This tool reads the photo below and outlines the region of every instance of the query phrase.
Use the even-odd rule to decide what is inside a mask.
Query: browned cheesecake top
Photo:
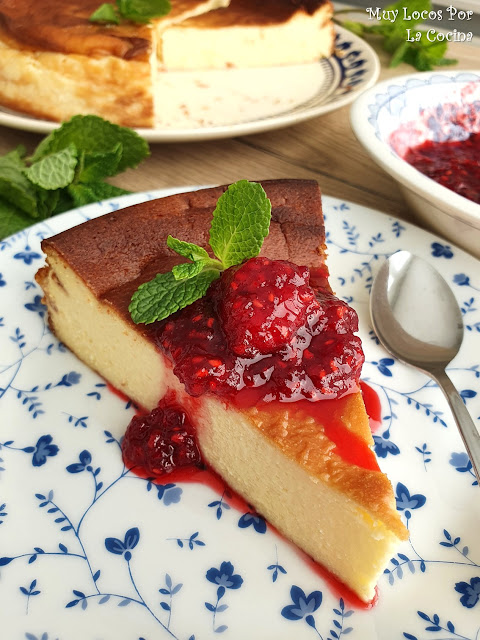
[[[132,295],[139,285],[185,260],[169,249],[166,244],[167,236],[172,235],[182,240],[193,242],[210,251],[208,240],[213,211],[220,196],[226,189],[226,185],[167,197],[132,206],[89,221],[43,241],[41,246],[47,255],[52,250],[58,253],[92,291],[94,295],[110,304],[130,322],[128,307]],[[301,180],[276,180],[261,182],[272,204],[272,220],[269,233],[263,245],[261,253],[273,259],[286,259],[301,265],[320,267],[324,260],[323,249],[325,238],[320,189],[315,181]]]
[[[0,24],[2,35],[8,42],[24,49],[50,51],[91,56],[99,56],[111,55],[126,59],[134,58],[147,59],[151,42],[150,26],[127,23],[116,26],[107,26],[89,22],[89,16],[102,4],[97,0],[23,0],[0,0]]]
[[[147,59],[150,52],[151,26],[126,22],[120,25],[106,25],[90,23],[89,16],[103,3],[99,0],[0,0],[0,32],[8,42],[24,49],[50,51],[99,57],[109,55],[127,59]],[[192,10],[205,0],[172,0],[172,8],[168,16],[169,20]]]
[[[287,22],[297,13],[304,13],[311,16],[324,6],[331,7],[330,0],[231,0],[230,6],[192,18],[184,22],[182,26],[194,26],[198,28],[219,28],[229,26],[254,26],[263,27]]]
[[[228,186],[220,186],[149,201],[96,218],[43,241],[42,248],[47,253],[52,249],[59,253],[98,298],[110,296],[125,285],[144,282],[157,273],[168,270],[175,264],[184,260],[168,248],[166,242],[168,234],[197,244],[210,251],[208,243],[212,214],[218,199]],[[272,204],[272,220],[269,233],[262,248],[262,254],[274,259],[284,259],[314,267],[323,264],[322,249],[325,239],[320,190],[316,181],[300,180],[275,180],[261,182]]]
[[[51,51],[99,57],[110,55],[121,58],[146,60],[151,52],[151,26],[126,22],[120,25],[103,25],[90,22],[89,17],[102,3],[98,0],[0,0],[0,35],[11,45],[29,50]],[[231,8],[211,11],[194,19],[196,25],[215,28],[231,24],[247,24],[264,25],[286,22],[297,10],[312,14],[325,4],[330,4],[328,0],[233,0]],[[167,18],[172,21],[202,4],[205,0],[172,0],[172,8]]]

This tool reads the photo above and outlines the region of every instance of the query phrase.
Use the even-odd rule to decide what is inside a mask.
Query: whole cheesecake
[[[216,389],[215,379],[207,376],[204,359],[219,371],[222,363],[204,352],[202,329],[216,324],[208,300],[160,323],[134,324],[127,307],[138,286],[183,260],[168,249],[165,241],[170,234],[208,249],[208,234],[212,213],[225,187],[217,187],[163,198],[120,210],[85,223],[41,242],[48,261],[36,276],[44,292],[52,331],[83,361],[147,411],[168,402],[183,407],[195,429],[195,435],[203,459],[253,507],[288,538],[335,575],[367,603],[374,597],[376,583],[386,564],[408,534],[396,510],[392,486],[376,463],[368,418],[360,389],[355,382],[337,395],[326,388],[324,399],[294,401],[293,388],[287,401],[260,402],[244,390],[236,394]],[[325,262],[325,236],[319,187],[314,181],[280,180],[261,182],[272,205],[272,221],[260,257],[249,269],[268,269],[275,265],[289,265],[299,283],[305,266],[330,303],[336,320],[347,318],[355,326],[355,313],[331,294]],[[229,284],[236,289],[242,270],[237,270]],[[201,345],[195,356],[189,350],[195,343]],[[334,385],[340,385],[332,359]],[[335,350],[335,340],[330,339],[323,343]],[[216,336],[212,333],[209,338],[214,345]],[[338,334],[339,343],[346,335]]]
[[[135,24],[127,21],[117,25],[106,25],[90,22],[89,18],[101,3],[97,0],[69,0],[59,3],[49,0],[0,0],[0,105],[46,119],[61,121],[78,114],[95,114],[118,124],[131,127],[154,127],[162,108],[160,73],[176,70],[223,68],[233,66],[266,66],[310,62],[332,53],[334,38],[331,17],[332,10],[330,0],[271,0],[265,3],[242,0],[233,0],[230,12],[222,13],[231,0],[172,0],[172,9],[166,16],[152,20],[152,24]],[[200,20],[203,14],[209,14],[212,20]]]

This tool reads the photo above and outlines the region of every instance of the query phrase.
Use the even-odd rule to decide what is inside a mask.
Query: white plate
[[[448,280],[463,309],[466,329],[465,343],[449,371],[475,420],[480,416],[479,376],[480,328],[480,270],[478,261],[422,230],[360,206],[324,197],[332,285],[359,313],[366,358],[363,377],[379,392],[383,408],[383,426],[374,436],[381,466],[390,476],[410,536],[379,581],[377,606],[368,611],[356,609],[311,569],[301,555],[257,517],[228,508],[224,496],[206,487],[191,484],[157,487],[124,471],[118,443],[134,410],[108,389],[103,381],[72,355],[47,330],[40,291],[32,278],[43,260],[39,246],[40,239],[95,216],[173,190],[152,194],[137,194],[79,209],[41,223],[0,243],[0,458],[0,575],[1,634],[7,640],[129,640],[171,638],[202,640],[220,635],[235,640],[312,639],[335,640],[348,634],[352,640],[453,638],[478,639],[480,617],[480,494],[460,439],[440,390],[424,376],[391,359],[376,341],[370,329],[367,304],[372,278],[385,256],[404,247],[430,260]]]
[[[335,54],[330,58],[312,64],[259,69],[195,72],[169,72],[158,75],[163,107],[160,121],[155,128],[136,129],[149,142],[179,142],[233,137],[285,127],[321,115],[350,103],[377,80],[380,66],[377,55],[365,41],[341,27],[337,27]],[[47,133],[58,127],[57,123],[31,117],[0,107],[0,125],[42,133]]]

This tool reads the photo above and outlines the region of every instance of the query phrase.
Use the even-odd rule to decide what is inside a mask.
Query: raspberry
[[[254,258],[239,267],[233,267],[222,276],[221,289],[222,294],[218,310],[230,348],[237,356],[250,357],[260,354],[269,354],[291,343],[300,327],[305,324],[307,315],[317,310],[319,305],[315,298],[315,292],[309,284],[309,269],[284,261],[272,261],[266,258]]]
[[[238,267],[229,268],[209,289],[206,296],[154,327],[157,343],[174,364],[174,372],[192,397],[210,393],[236,401],[243,407],[257,402],[309,400],[338,397],[356,388],[364,359],[360,339],[353,334],[358,328],[358,319],[354,310],[320,285],[310,287],[310,270],[285,261],[274,261],[263,258],[255,258]],[[316,281],[328,286],[324,273]]]
[[[136,416],[131,420],[122,443],[122,451],[125,462],[128,466],[140,468],[149,475],[156,476],[167,474],[178,468],[201,464],[201,458],[195,436],[194,429],[190,423],[187,416],[181,407],[169,402],[161,404],[148,415]]]

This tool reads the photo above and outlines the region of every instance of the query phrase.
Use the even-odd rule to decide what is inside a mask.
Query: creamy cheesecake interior
[[[165,69],[199,69],[246,68],[308,63],[332,55],[334,37],[332,20],[333,8],[328,0],[294,3],[289,0],[268,0],[260,3],[255,0],[231,0],[228,7],[182,21],[163,31],[159,43],[159,59]]]
[[[350,464],[335,453],[334,445],[324,433],[322,424],[296,409],[295,403],[271,409],[239,409],[213,395],[202,396],[192,401],[173,372],[171,364],[152,340],[151,327],[132,324],[127,309],[131,294],[140,282],[148,280],[159,265],[173,258],[163,255],[159,261],[159,247],[164,247],[167,233],[205,245],[209,226],[205,224],[223,187],[168,198],[135,206],[86,223],[43,242],[48,264],[38,272],[37,279],[44,291],[51,329],[80,359],[140,405],[148,409],[155,407],[167,391],[173,392],[192,415],[203,456],[226,482],[282,533],[352,588],[363,601],[372,600],[377,580],[398,545],[408,534],[396,511],[392,488],[386,476],[377,469],[369,469]],[[275,181],[263,183],[272,203],[273,222],[262,252],[271,257],[310,263],[314,268],[322,264],[324,234],[319,191],[315,183],[306,181]],[[357,392],[335,401],[335,411],[345,428],[371,447],[373,443],[361,394]]]

